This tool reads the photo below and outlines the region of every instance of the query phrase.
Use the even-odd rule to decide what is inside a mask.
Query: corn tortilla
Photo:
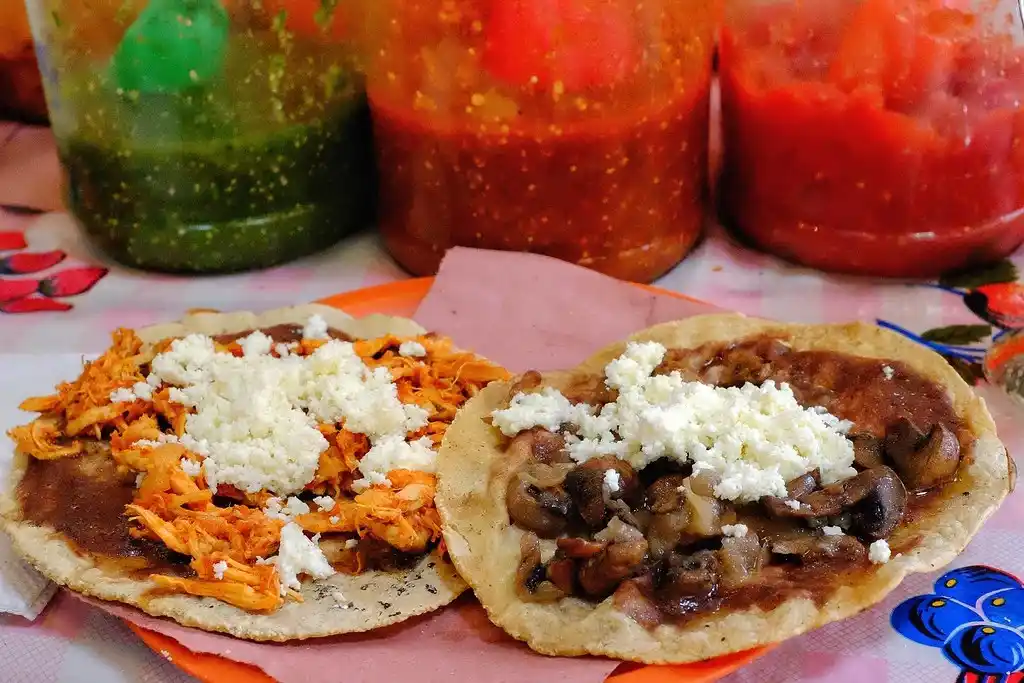
[[[505,489],[513,469],[504,456],[500,434],[484,420],[507,401],[510,383],[493,383],[465,406],[448,431],[438,458],[439,485],[435,501],[442,518],[446,544],[456,566],[496,624],[537,651],[552,655],[598,655],[653,664],[694,662],[773,643],[853,615],[879,602],[910,573],[935,571],[956,557],[1012,488],[1011,461],[996,434],[994,422],[984,403],[939,355],[889,331],[863,323],[835,325],[788,325],[731,314],[698,316],[653,327],[633,335],[632,341],[656,341],[670,348],[693,348],[709,342],[727,342],[764,334],[782,334],[795,350],[821,350],[899,361],[947,389],[956,413],[977,439],[961,465],[960,478],[935,494],[942,500],[933,513],[901,526],[895,533],[920,537],[912,549],[867,574],[858,584],[838,586],[823,604],[797,596],[768,611],[757,608],[708,615],[681,625],[663,624],[649,630],[614,608],[611,597],[597,604],[570,597],[553,603],[528,603],[517,598],[514,585],[522,532],[511,525],[505,505]],[[578,367],[574,373],[601,373],[606,363],[622,354],[626,343],[618,343],[601,351]],[[544,385],[561,386],[572,373],[545,374]]]
[[[435,610],[452,601],[467,588],[450,563],[434,553],[427,554],[411,569],[393,572],[371,571],[355,576],[338,573],[326,579],[302,582],[302,602],[288,601],[274,613],[253,613],[214,599],[181,594],[146,595],[155,585],[151,580],[135,578],[75,550],[62,535],[51,527],[36,525],[23,520],[15,491],[26,470],[29,456],[16,452],[11,476],[0,493],[0,526],[11,536],[15,550],[47,577],[64,587],[89,596],[133,605],[154,616],[169,617],[184,625],[254,640],[281,641],[368,631]],[[261,314],[201,312],[189,316],[177,323],[162,324],[136,331],[146,344],[191,333],[216,335],[285,324],[303,325],[313,313],[321,315],[331,327],[356,338],[372,338],[386,335],[415,336],[425,331],[412,320],[376,315],[356,319],[335,308],[315,304],[268,311]]]

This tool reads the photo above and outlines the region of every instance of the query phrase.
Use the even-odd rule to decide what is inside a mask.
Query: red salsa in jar
[[[1024,241],[1024,151],[1018,139],[1024,127],[1024,52],[1013,45],[1012,35],[1021,26],[960,10],[941,0],[791,0],[770,4],[737,2],[722,31],[720,70],[725,153],[719,205],[724,220],[767,250],[824,270],[901,277],[926,277],[1003,257]]]
[[[380,177],[381,205],[379,223],[387,248],[402,265],[416,274],[435,273],[446,248],[464,246],[543,253],[629,280],[650,281],[668,270],[692,248],[702,229],[707,172],[707,138],[712,16],[702,0],[654,1],[647,10],[625,0],[408,0],[397,5],[386,29],[369,88]]]

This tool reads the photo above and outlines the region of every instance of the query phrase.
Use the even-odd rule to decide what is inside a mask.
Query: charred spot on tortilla
[[[257,640],[286,640],[369,630],[437,609],[457,597],[466,587],[444,553],[434,495],[433,455],[458,409],[491,381],[509,377],[501,368],[404,319],[373,316],[356,320],[335,309],[314,305],[255,314],[199,312],[180,323],[115,332],[111,348],[53,395],[27,399],[21,406],[41,416],[10,433],[17,447],[13,477],[0,497],[0,524],[11,536],[16,550],[53,580],[86,595],[124,602],[189,625]],[[221,418],[202,413],[217,402],[243,407]],[[237,427],[215,435],[208,431],[217,420]]]
[[[468,404],[452,426],[439,457],[438,504],[452,558],[496,623],[543,654],[596,654],[652,663],[693,661],[770,643],[857,613],[882,599],[907,573],[931,570],[952,560],[1009,491],[1007,456],[984,404],[941,358],[881,329],[863,324],[814,326],[784,325],[729,315],[701,317],[658,326],[600,352],[577,369],[510,384],[530,387],[527,394],[496,383]],[[535,446],[560,441],[560,452]],[[714,643],[696,634],[711,631]]]

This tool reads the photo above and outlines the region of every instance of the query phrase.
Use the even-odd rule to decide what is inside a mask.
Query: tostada
[[[655,326],[603,351],[573,370],[542,374],[530,371],[509,382],[493,382],[460,411],[438,456],[438,503],[449,553],[494,622],[541,653],[560,655],[594,654],[650,663],[688,663],[772,643],[855,614],[881,600],[910,573],[933,571],[954,559],[1013,487],[1014,469],[984,403],[939,355],[872,325],[787,325],[735,315],[709,315]]]
[[[456,598],[466,587],[446,557],[434,498],[436,451],[457,410],[491,381],[508,377],[501,368],[404,319],[379,316],[355,319],[333,308],[313,305],[256,313],[195,312],[179,323],[115,331],[110,348],[52,394],[26,399],[20,407],[40,415],[9,433],[16,447],[14,470],[0,500],[0,520],[18,552],[50,579],[84,595],[127,603],[187,625],[256,640],[287,640],[369,630],[439,608]]]

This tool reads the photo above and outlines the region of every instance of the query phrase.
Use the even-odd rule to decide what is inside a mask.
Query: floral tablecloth
[[[283,306],[407,277],[383,252],[374,234],[357,235],[318,256],[263,272],[221,277],[187,278],[146,274],[118,267],[91,251],[67,216],[59,212],[58,169],[48,131],[0,123],[0,206],[0,256],[0,367],[15,368],[23,358],[99,352],[106,346],[109,332],[116,326],[137,326],[177,318],[189,308],[262,309]],[[975,362],[995,328],[966,305],[968,293],[987,285],[992,293],[1016,279],[1015,265],[1024,266],[1024,253],[977,277],[936,285],[898,283],[822,275],[746,250],[715,227],[693,255],[656,284],[744,313],[791,321],[885,320],[913,333],[924,333],[969,375],[977,370]],[[0,682],[185,681],[192,680],[143,645],[117,619],[60,594],[36,622],[0,615]],[[907,656],[882,643],[875,656],[848,656],[851,651],[864,652],[862,617],[820,631],[809,650],[806,638],[789,642],[730,679],[731,683],[794,680],[875,681],[988,681],[963,675],[936,650],[922,657],[923,648],[907,640]],[[986,558],[1003,558],[1002,571],[1024,574],[1024,544],[1003,513],[984,542],[994,544]],[[997,391],[983,387],[1004,430],[1024,421],[1024,413],[1001,398]],[[26,386],[23,376],[15,381],[0,378],[2,408],[42,386]],[[928,592],[933,576],[913,580],[916,592]],[[1022,514],[1019,491],[1008,504]]]

